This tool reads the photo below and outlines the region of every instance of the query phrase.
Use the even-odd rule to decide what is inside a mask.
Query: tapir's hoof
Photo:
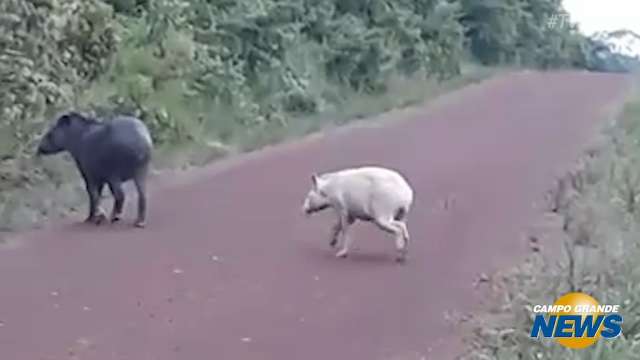
[[[111,223],[115,223],[120,221],[121,219],[121,215],[113,215],[111,218]]]
[[[336,254],[337,259],[338,258],[347,258],[348,256],[348,252],[346,251],[341,251]]]
[[[106,222],[107,222],[107,218],[105,214],[101,213],[94,215],[90,220],[90,222],[96,225],[101,225]]]
[[[144,221],[137,221],[134,223],[134,227],[139,228],[145,228],[146,226],[146,222]]]
[[[397,263],[405,263],[407,260],[407,255],[405,254],[401,254],[397,256],[395,260],[396,260]]]

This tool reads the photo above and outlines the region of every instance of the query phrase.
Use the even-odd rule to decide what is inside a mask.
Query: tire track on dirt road
[[[526,254],[527,244],[521,233],[537,214],[531,203],[541,198],[558,172],[571,164],[605,117],[609,105],[622,99],[628,83],[625,76],[573,72],[537,73],[529,72],[506,75],[453,93],[432,104],[387,115],[403,118],[380,126],[363,127],[275,148],[223,168],[214,164],[183,185],[156,189],[151,195],[148,228],[141,230],[130,228],[128,223],[99,229],[73,224],[59,224],[45,229],[16,235],[15,246],[0,250],[0,359],[12,360],[77,359],[111,360],[290,359],[408,360],[453,358],[460,344],[445,319],[444,311],[472,311],[480,296],[472,287],[475,276],[517,263]],[[351,232],[356,247],[348,259],[335,259],[328,245],[329,228],[334,220],[329,214],[306,220],[299,211],[313,172],[369,163],[399,168],[416,188],[416,202],[407,222],[412,236],[407,264],[395,264],[392,239],[368,224],[356,225]],[[450,197],[446,211],[438,204]]]

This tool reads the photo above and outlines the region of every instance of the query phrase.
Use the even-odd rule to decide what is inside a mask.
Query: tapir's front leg
[[[341,229],[338,236],[341,240],[340,242],[341,248],[336,255],[338,257],[343,257],[341,258],[347,257],[349,250],[351,246],[351,237],[349,237],[347,233],[348,227],[354,223],[355,219],[348,214],[342,214],[340,217],[340,225]]]
[[[334,248],[336,247],[338,242],[338,238],[343,228],[342,224],[342,220],[341,222],[339,218],[338,220],[334,226],[332,227],[330,245],[333,249]]]
[[[93,223],[98,225],[106,220],[106,215],[100,206],[102,194],[102,191],[104,187],[104,183],[98,183],[87,179],[85,180],[85,184],[89,199],[89,213],[85,221],[86,222]]]

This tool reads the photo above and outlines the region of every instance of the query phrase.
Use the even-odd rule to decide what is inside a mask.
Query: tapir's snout
[[[308,217],[311,216],[311,215],[329,208],[329,205],[327,204],[319,206],[309,206],[311,205],[305,203],[302,208],[303,213]]]
[[[35,154],[38,157],[40,157],[51,154],[53,152],[41,145],[42,146],[38,146],[38,147]]]
[[[49,136],[45,136],[39,143],[35,152],[35,155],[38,156],[53,155],[63,151],[65,151],[65,147],[58,144],[52,141]]]

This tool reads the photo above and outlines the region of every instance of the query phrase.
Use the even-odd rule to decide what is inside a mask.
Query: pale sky
[[[572,21],[577,22],[582,32],[590,35],[596,31],[605,31],[618,30],[622,28],[630,29],[640,34],[640,0],[563,0],[564,7],[569,13]]]

